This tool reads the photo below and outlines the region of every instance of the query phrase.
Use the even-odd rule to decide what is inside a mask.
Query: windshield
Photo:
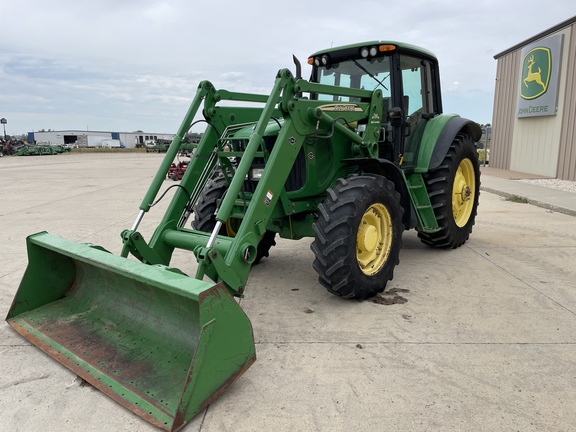
[[[363,89],[372,91],[379,88],[382,92],[384,98],[390,98],[390,57],[385,57],[373,58],[369,60],[364,58],[356,60],[351,59],[330,65],[325,67],[323,66],[318,68],[317,75],[319,83],[343,87]],[[318,94],[318,100],[343,101],[350,101],[350,97],[344,97],[322,94]]]

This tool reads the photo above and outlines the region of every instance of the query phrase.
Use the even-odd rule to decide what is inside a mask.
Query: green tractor
[[[346,298],[365,299],[383,291],[397,264],[403,230],[416,228],[422,241],[433,247],[456,248],[467,240],[474,224],[479,190],[479,167],[474,144],[482,132],[477,124],[453,114],[443,114],[437,60],[431,52],[405,44],[382,42],[370,42],[322,51],[311,56],[312,74],[308,83],[293,77],[287,70],[278,75],[274,112],[257,123],[249,117],[240,120],[238,111],[214,109],[209,128],[221,131],[219,143],[208,145],[208,151],[218,144],[223,147],[218,156],[223,169],[218,177],[209,181],[193,208],[196,217],[191,226],[197,230],[211,232],[220,219],[218,234],[233,237],[247,215],[247,203],[256,200],[268,216],[262,220],[260,211],[253,218],[261,232],[253,259],[256,264],[274,244],[275,235],[289,239],[313,237],[314,267],[319,275],[319,282],[331,292]],[[222,213],[216,213],[238,170],[226,158],[232,154],[241,164],[251,139],[257,133],[258,147],[248,163],[244,181],[238,180],[231,194],[236,197]]]
[[[429,51],[404,43],[375,41],[318,51],[307,60],[312,67],[310,80],[301,79],[301,67],[296,58],[296,75],[285,69],[279,71],[270,95],[247,94],[215,89],[209,81],[203,81],[142,202],[133,227],[122,232],[123,249],[119,257],[95,245],[77,244],[42,232],[27,237],[29,264],[7,318],[11,326],[33,343],[130,410],[165,430],[178,430],[220,394],[255,361],[255,351],[251,325],[233,296],[243,296],[251,267],[268,256],[277,236],[287,239],[315,238],[311,246],[319,281],[328,291],[344,298],[367,299],[383,291],[398,264],[403,230],[415,228],[424,244],[440,248],[458,248],[469,238],[477,211],[480,181],[478,158],[474,144],[482,135],[478,124],[453,114],[443,114],[437,58]],[[142,218],[151,208],[187,133],[198,121],[206,124],[205,132],[160,224],[147,242],[137,230]],[[191,276],[169,265],[175,248],[192,251],[198,264]],[[193,122],[202,106],[202,119]]]

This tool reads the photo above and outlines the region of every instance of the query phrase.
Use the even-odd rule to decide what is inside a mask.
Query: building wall
[[[64,144],[64,139],[63,137],[64,133],[60,132],[34,132],[34,140],[39,144],[44,143],[52,145],[60,145]]]
[[[138,142],[143,142],[153,140],[167,140],[171,141],[176,134],[153,133],[147,132],[135,132],[127,133],[123,132],[117,133],[108,132],[88,131],[69,130],[65,131],[34,132],[34,140],[38,143],[46,143],[52,145],[64,145],[64,136],[77,136],[77,146],[83,147],[88,146],[89,142],[98,142],[94,137],[99,137],[100,141],[105,140],[110,140],[116,135],[127,148],[134,148]],[[92,139],[88,139],[88,137],[93,137]]]
[[[568,62],[566,61],[569,53],[571,28],[553,34],[564,34],[564,40],[562,52],[562,61],[559,79],[557,109],[556,115],[536,117],[515,118],[514,131],[512,141],[510,169],[516,171],[551,177],[556,177],[559,157],[561,129],[564,119],[564,105]],[[518,66],[515,82],[517,86],[521,85]]]
[[[557,174],[558,178],[576,181],[576,24],[571,27],[571,35],[569,40],[565,40],[565,45],[569,45],[570,49],[564,59],[568,69],[566,83],[564,104],[563,109],[564,119],[561,130],[559,156],[558,161]]]
[[[564,34],[560,75],[559,79],[557,112],[555,116],[517,118],[517,104],[520,81],[521,52],[524,45],[520,44],[497,57],[497,71],[492,125],[493,129],[490,158],[490,165],[496,168],[506,169],[576,181],[576,24],[573,17],[569,22],[558,26],[553,30],[537,35],[534,39],[539,40],[558,34]]]
[[[125,144],[126,148],[133,148],[139,143],[143,144],[148,141],[166,140],[170,141],[174,139],[175,134],[156,133],[142,132],[135,133],[121,133],[119,134],[121,142]]]
[[[490,166],[502,169],[510,169],[510,165],[513,136],[516,117],[515,116],[515,111],[518,95],[518,86],[514,85],[517,81],[518,72],[520,63],[520,51],[515,51],[498,59],[492,129],[490,156]]]

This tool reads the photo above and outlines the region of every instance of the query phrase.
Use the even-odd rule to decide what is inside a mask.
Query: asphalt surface
[[[399,266],[385,293],[373,301],[345,301],[330,294],[318,284],[308,240],[281,241],[252,273],[241,305],[253,323],[258,358],[255,364],[214,403],[182,430],[202,431],[576,431],[576,220],[574,216],[576,195],[513,181],[515,174],[486,169],[483,173],[479,212],[473,232],[465,246],[454,250],[435,250],[424,246],[413,231],[405,232]],[[140,202],[162,156],[153,154],[93,155],[67,154],[62,155],[0,159],[0,315],[6,316],[27,264],[25,236],[43,230],[76,242],[92,242],[119,254],[121,247],[120,232],[132,225]],[[2,321],[0,325],[0,431],[154,431],[158,430],[90,386],[82,384],[74,374],[30,344]],[[145,216],[140,229],[148,239],[169,203],[167,198]],[[173,264],[189,272],[195,265],[192,254],[181,252],[174,256]],[[517,203],[504,196],[521,195],[536,205]]]

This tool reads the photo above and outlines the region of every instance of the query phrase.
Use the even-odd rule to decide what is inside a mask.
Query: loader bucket
[[[174,269],[163,266],[151,266],[114,255],[96,246],[76,243],[42,232],[27,238],[29,264],[7,317],[8,323],[25,338],[94,386],[130,410],[156,426],[169,431],[178,430],[217,397],[255,361],[255,350],[251,323],[240,307],[224,286],[191,278]]]

